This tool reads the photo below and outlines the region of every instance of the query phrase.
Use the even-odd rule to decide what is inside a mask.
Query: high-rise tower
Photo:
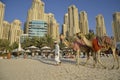
[[[64,24],[62,26],[62,33],[65,37],[68,36],[68,14],[67,12],[64,16]]]
[[[79,23],[78,14],[78,10],[75,5],[73,5],[69,7],[68,10],[68,30],[69,34],[68,32],[69,36],[75,36],[73,35],[77,33],[80,32]]]
[[[11,24],[10,33],[10,37],[9,41],[10,39],[10,44],[15,43],[13,42],[18,42],[20,37],[23,32],[21,28],[21,21],[19,20],[14,20]]]
[[[88,22],[87,13],[85,11],[81,11],[83,12],[80,12],[79,17],[80,21],[79,19],[79,24],[81,32],[83,32],[85,34],[89,33]]]
[[[30,30],[29,25],[30,22],[35,20],[35,21],[39,20],[37,21],[42,21],[46,23],[47,25],[47,34],[52,36],[54,40],[55,38],[56,40],[60,38],[56,37],[57,36],[59,35],[59,25],[54,17],[54,14],[50,13],[48,13],[48,14],[44,12],[44,6],[45,6],[44,2],[43,2],[40,0],[33,0],[32,5],[32,6],[28,11],[27,22],[26,20],[25,26],[25,30],[24,28],[25,33],[29,35],[28,32],[29,34],[29,28]],[[57,29],[57,32],[56,34],[56,30],[53,29]]]
[[[1,1],[0,3],[0,39],[2,39],[3,29],[3,24],[4,14],[5,6]]]
[[[104,17],[100,14],[97,16],[96,17],[96,35],[100,37],[105,36],[107,35],[105,25],[104,21]]]
[[[113,32],[116,42],[120,42],[120,12],[115,12],[113,15],[113,23],[112,21]]]
[[[31,20],[44,20],[44,3],[40,0],[33,0],[32,5],[32,6],[28,11],[27,20],[25,26],[25,33],[27,33],[28,35],[29,23]]]
[[[3,21],[3,32],[2,39],[6,39],[9,40],[10,36],[10,30],[11,24],[7,21]]]

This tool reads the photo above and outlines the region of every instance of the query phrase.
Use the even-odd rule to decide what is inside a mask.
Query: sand
[[[103,57],[101,58],[104,63],[109,68],[105,69],[98,64],[96,68],[93,68],[92,63],[92,59],[90,59],[89,63],[85,66],[81,65],[85,62],[86,58],[80,58],[81,64],[78,66],[76,66],[75,61],[74,59],[62,59],[61,58],[62,62],[61,66],[55,66],[55,62],[54,59],[47,59],[39,57],[40,58],[33,58],[25,59],[21,58],[13,59],[0,59],[0,80],[120,80],[120,69],[110,69],[112,65],[113,61],[111,57],[107,58],[108,57]],[[119,56],[119,60],[120,62],[120,58]]]

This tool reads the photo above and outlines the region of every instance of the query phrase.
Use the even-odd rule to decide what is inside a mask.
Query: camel
[[[111,48],[114,61],[113,65],[111,69],[113,69],[115,65],[115,61],[117,61],[117,65],[118,65],[117,69],[119,69],[119,60],[118,56],[116,52],[116,48],[113,44],[109,44],[105,41],[106,40],[104,39],[108,37],[103,37],[102,40],[102,42],[101,45],[102,43],[104,47],[103,47],[95,53],[94,59],[95,57],[95,64],[94,65],[95,67],[97,62],[101,64],[104,68],[106,68],[102,63],[100,59],[100,53],[101,51],[105,51]],[[88,40],[83,33],[79,33],[78,36],[79,37],[83,39],[86,45],[92,48],[93,48],[92,41],[93,40]]]
[[[87,63],[90,58],[90,51],[92,54],[92,48],[90,48],[90,47],[85,45],[84,43],[84,45],[82,44],[81,43],[82,40],[76,37],[74,41],[72,42],[68,42],[70,41],[65,40],[64,36],[61,36],[61,39],[64,44],[69,48],[72,48],[76,53],[76,64],[79,65],[80,64],[79,60],[80,52],[82,52],[86,53],[87,57],[87,59],[84,65],[88,64]],[[76,45],[80,47],[77,47],[78,49],[77,48],[76,50]],[[77,45],[76,43],[77,41]]]

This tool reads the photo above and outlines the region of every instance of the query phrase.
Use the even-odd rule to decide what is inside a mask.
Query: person
[[[59,46],[57,42],[57,41],[54,42],[55,46],[55,57],[56,65],[60,65],[61,64],[60,57],[60,51]]]

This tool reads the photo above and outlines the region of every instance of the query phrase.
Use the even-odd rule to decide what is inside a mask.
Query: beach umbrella
[[[39,48],[35,46],[32,46],[28,47],[28,49],[35,49]]]
[[[24,51],[27,52],[28,52],[28,53],[32,51],[28,50]]]
[[[20,51],[17,47],[17,49],[12,50],[12,52],[19,52],[17,51],[25,52],[25,50],[21,48]]]
[[[38,50],[35,51],[40,52],[39,48]]]
[[[39,48],[35,46],[31,46],[26,49],[28,49],[34,51],[39,50]]]
[[[42,50],[42,52],[51,52],[51,50]]]
[[[46,46],[45,46],[41,48],[41,50],[46,49],[52,49],[50,47]]]
[[[46,53],[51,52],[51,48],[47,46],[45,46],[41,48],[41,52],[45,52],[43,53],[48,52]]]

